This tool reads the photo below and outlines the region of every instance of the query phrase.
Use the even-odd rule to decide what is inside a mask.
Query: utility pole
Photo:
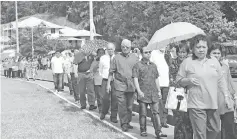
[[[93,29],[94,31],[93,26],[94,28],[93,19],[93,4],[92,0],[90,0],[89,2],[89,6],[90,20],[90,40],[94,40],[94,34]]]
[[[16,22],[16,41],[17,47],[16,45],[17,49],[16,47],[16,52],[19,53],[19,39],[18,35],[19,37],[18,30],[18,14],[17,5],[17,1],[15,1],[15,8]]]
[[[33,31],[34,28],[32,26],[31,30],[32,42],[32,59],[34,56],[34,44],[33,41],[34,43],[33,36],[34,36],[33,33],[34,29]]]

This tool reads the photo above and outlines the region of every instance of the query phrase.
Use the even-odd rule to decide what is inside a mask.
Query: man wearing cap
[[[108,93],[111,89],[111,85],[110,82],[112,81],[113,75],[114,77],[114,83],[115,93],[117,97],[118,103],[118,110],[121,127],[124,132],[127,132],[128,130],[133,128],[130,124],[130,123],[132,119],[132,109],[134,98],[135,87],[133,83],[132,73],[132,69],[135,64],[139,61],[138,57],[133,53],[130,53],[131,47],[131,41],[124,39],[121,44],[122,53],[116,55],[111,62],[111,64],[109,72],[109,76],[106,90],[107,90]]]

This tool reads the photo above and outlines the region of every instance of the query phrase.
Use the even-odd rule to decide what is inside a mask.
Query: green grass
[[[1,136],[2,139],[34,139],[38,138],[43,139],[105,139],[122,139],[126,138],[123,134],[116,132],[95,119],[91,118],[90,116],[79,109],[69,104],[43,89],[35,85],[20,82],[2,78],[2,100],[1,127],[2,131]]]

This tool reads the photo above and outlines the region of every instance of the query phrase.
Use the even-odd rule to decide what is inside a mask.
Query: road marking
[[[132,139],[138,139],[138,138],[130,134],[131,133],[124,132],[120,129],[108,122],[104,120],[100,120],[100,118],[96,115],[85,109],[81,110],[90,115],[99,121],[110,127],[119,132],[131,138]],[[35,84],[45,89],[50,91],[51,92],[55,95],[62,99],[68,103],[80,109],[80,107],[74,103],[68,100],[64,97],[59,95],[59,94],[56,93],[52,90],[40,84],[35,82],[22,80],[18,79],[14,79],[12,80],[17,80],[17,81],[30,83]]]

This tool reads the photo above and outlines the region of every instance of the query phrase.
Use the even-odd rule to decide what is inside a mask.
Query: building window
[[[51,28],[51,34],[55,34],[55,28]]]

